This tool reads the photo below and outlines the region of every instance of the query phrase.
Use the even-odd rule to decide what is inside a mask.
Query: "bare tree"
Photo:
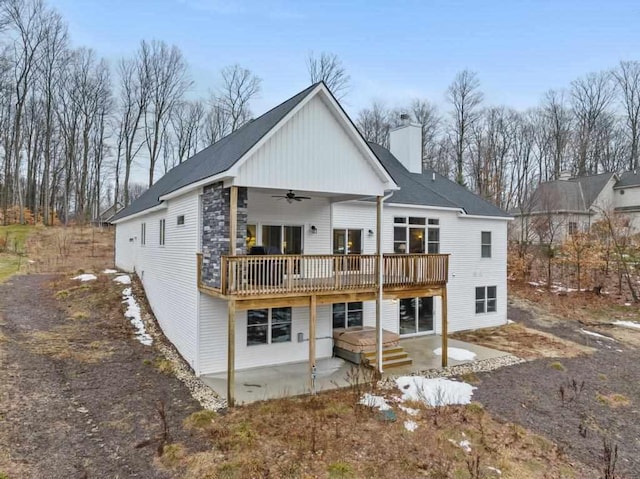
[[[321,52],[318,58],[311,52],[310,52],[307,59],[307,67],[311,83],[323,81],[334,95],[340,100],[348,93],[350,86],[350,77],[343,66],[342,62],[336,54],[327,52]]]
[[[145,73],[148,80],[148,101],[144,116],[146,141],[149,157],[149,188],[153,183],[156,163],[159,157],[163,139],[166,129],[162,126],[170,114],[175,104],[181,100],[184,94],[191,84],[188,78],[187,66],[182,54],[176,46],[170,46],[163,42],[154,40],[149,43],[142,41],[140,48],[140,56]]]
[[[622,103],[625,113],[626,124],[630,141],[630,153],[628,165],[629,170],[634,170],[638,168],[638,160],[640,136],[640,62],[636,61],[622,61],[613,72],[617,85],[622,95]]]
[[[389,147],[389,131],[391,126],[390,119],[390,113],[382,103],[374,102],[370,108],[366,108],[360,111],[356,120],[356,125],[366,140],[378,144],[387,148]]]
[[[239,65],[233,65],[225,68],[221,71],[222,83],[215,100],[215,104],[224,114],[228,115],[230,132],[233,132],[249,120],[251,115],[249,105],[251,100],[255,98],[260,92],[261,79],[256,76],[249,70],[244,68]]]
[[[584,175],[588,172],[598,173],[598,165],[593,156],[595,151],[594,144],[594,138],[598,122],[609,106],[614,96],[614,90],[608,73],[602,72],[598,73],[592,73],[571,82],[571,91],[572,107],[576,122],[576,165],[578,175]]]
[[[460,184],[464,184],[464,155],[467,148],[472,128],[478,117],[479,113],[478,109],[483,99],[483,95],[479,90],[480,84],[475,72],[464,70],[458,74],[447,90],[447,97],[453,108],[452,115],[454,122],[451,134],[451,139],[454,144],[456,181]]]
[[[123,203],[125,207],[130,203],[129,184],[132,164],[143,144],[138,141],[138,135],[141,125],[142,118],[146,110],[149,96],[149,80],[141,58],[121,60],[118,66],[120,85],[119,111],[120,119],[118,127],[118,141],[119,149],[122,153],[124,162]],[[116,181],[115,200],[119,200],[119,181]],[[119,154],[116,165],[116,179],[118,179],[120,156]]]
[[[545,170],[544,179],[557,179],[565,166],[568,147],[571,139],[572,125],[571,113],[566,105],[564,91],[558,91],[550,90],[543,96],[542,111],[544,123],[544,127],[548,133],[550,142],[552,162],[552,175],[548,175],[548,164]],[[541,178],[543,174],[542,168],[540,168]]]
[[[11,56],[14,79],[15,109],[14,115],[12,147],[10,156],[13,168],[15,190],[15,194],[20,210],[20,222],[24,223],[23,210],[23,198],[20,181],[23,113],[30,92],[33,87],[32,77],[42,54],[43,45],[47,37],[48,22],[46,20],[47,12],[43,2],[39,0],[7,0],[0,4],[2,11],[1,17],[5,17],[9,27],[17,36],[12,44],[13,52]],[[6,221],[6,211],[9,201],[7,188],[5,190],[4,204]],[[10,179],[5,177],[5,183]]]
[[[204,105],[199,101],[183,101],[176,104],[171,115],[171,121],[176,143],[176,152],[177,162],[181,163],[192,155],[196,153],[200,143],[200,136],[204,115]]]

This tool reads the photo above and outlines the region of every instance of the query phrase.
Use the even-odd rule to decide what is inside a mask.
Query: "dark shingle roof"
[[[160,204],[159,198],[188,185],[228,170],[249,150],[307,96],[319,84],[316,83],[230,134],[173,168],[155,183],[142,195],[127,207],[118,213],[109,220],[114,221],[143,211]]]
[[[369,144],[377,157],[400,188],[389,201],[391,203],[410,204],[439,207],[462,208],[468,215],[510,217],[508,213],[486,201],[462,186],[433,171],[426,171],[421,174],[409,172],[395,156],[387,149],[374,143]]]
[[[619,180],[614,187],[619,188],[636,186],[640,186],[640,172],[636,171],[628,171],[621,174]]]
[[[532,199],[532,207],[530,212],[567,211],[588,213],[591,207],[608,182],[614,174],[612,173],[605,173],[603,174],[572,178],[565,180],[558,180],[542,183],[538,187],[534,193]]]

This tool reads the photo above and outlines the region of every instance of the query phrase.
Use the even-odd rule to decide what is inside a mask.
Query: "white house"
[[[434,172],[422,172],[420,127],[409,123],[391,132],[390,150],[366,142],[326,86],[318,82],[172,169],[143,195],[113,218],[116,228],[116,266],[139,275],[159,325],[198,375],[228,371],[229,398],[232,402],[234,371],[273,364],[307,361],[311,364],[334,353],[334,328],[376,327],[377,354],[382,354],[382,333],[403,337],[451,332],[506,324],[507,301],[506,266],[508,214]]]
[[[576,177],[572,177],[567,173],[563,173],[559,179],[539,184],[526,205],[511,214],[515,217],[510,234],[510,239],[516,241],[524,241],[561,242],[574,232],[588,232],[593,224],[603,218],[604,214],[614,213],[625,217],[634,231],[640,231],[640,175],[635,171],[621,173],[606,173]]]

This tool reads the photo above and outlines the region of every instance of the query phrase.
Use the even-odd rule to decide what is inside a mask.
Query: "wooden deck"
[[[242,256],[222,256],[221,267],[222,274],[220,287],[212,287],[204,284],[199,275],[199,283],[201,290],[217,296],[242,300],[254,299],[283,298],[334,295],[346,295],[375,298],[377,287],[378,255],[244,255]],[[448,276],[448,255],[424,254],[387,254],[382,257],[383,267],[383,293],[394,293],[393,297],[399,297],[404,292],[409,296],[417,291],[426,291],[433,290],[435,294],[446,284]]]

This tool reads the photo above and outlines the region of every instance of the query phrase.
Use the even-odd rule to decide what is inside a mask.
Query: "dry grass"
[[[622,407],[631,405],[631,400],[626,396],[621,394],[615,393],[606,395],[602,394],[597,394],[596,398],[600,402],[607,405],[612,408]]]
[[[110,357],[113,353],[113,346],[110,340],[101,339],[107,332],[109,337],[128,334],[127,325],[122,316],[121,295],[121,288],[105,275],[99,275],[97,280],[83,283],[67,278],[62,278],[49,284],[54,296],[61,304],[67,315],[68,321],[51,329],[23,333],[21,339],[25,347],[35,353],[44,355],[60,360],[72,360],[89,363],[97,363]],[[97,317],[99,328],[86,321],[92,314]]]
[[[592,348],[559,338],[551,334],[525,327],[519,324],[510,324],[495,328],[488,328],[472,331],[458,332],[450,336],[456,339],[473,343],[511,353],[524,359],[535,359],[543,357],[574,357],[593,352]]]
[[[357,404],[358,397],[351,389],[324,393],[315,397],[291,398],[253,404],[232,410],[227,415],[193,415],[184,423],[189,430],[210,444],[210,451],[186,454],[171,458],[169,467],[185,478],[306,477],[365,478],[430,477],[434,478],[468,477],[468,461],[479,459],[481,477],[495,477],[489,466],[500,469],[503,477],[584,477],[564,457],[555,445],[516,426],[495,421],[478,405],[441,407],[437,410],[421,407],[418,416],[409,416],[397,409],[398,418],[396,422],[383,421],[378,411]],[[409,419],[419,424],[415,433],[405,430],[404,421]],[[471,442],[471,453],[467,452],[458,444],[465,439]]]
[[[28,263],[28,272],[37,273],[49,273],[79,271],[79,270],[97,272],[113,266],[114,254],[114,230],[106,228],[71,226],[67,227],[35,227],[34,233],[27,238],[25,249],[28,257],[34,263]]]

